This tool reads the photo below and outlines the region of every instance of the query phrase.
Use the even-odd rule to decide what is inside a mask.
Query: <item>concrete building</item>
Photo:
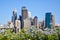
[[[14,28],[14,26],[11,20],[9,20],[8,23],[8,27],[10,28]]]
[[[22,8],[22,16],[23,20],[27,18],[28,18],[28,11],[26,7],[24,5]]]
[[[37,29],[39,27],[39,23],[38,18],[36,15],[33,20],[34,24],[34,25]]]
[[[24,21],[27,17],[28,19],[28,11],[26,7],[24,5],[22,8],[22,16],[21,27],[22,29],[24,26]]]
[[[17,19],[15,22],[16,32],[20,32],[21,27],[20,29],[21,26],[21,24],[20,20]]]
[[[24,20],[24,28],[28,30],[31,26],[31,22],[30,18],[28,18]]]
[[[52,28],[56,27],[55,26],[55,17],[56,16],[52,15],[52,21],[51,19],[52,23]]]

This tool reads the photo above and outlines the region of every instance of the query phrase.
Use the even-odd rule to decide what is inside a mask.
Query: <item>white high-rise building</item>
[[[20,32],[20,27],[21,25],[20,20],[17,19],[15,22],[16,30],[16,32]]]
[[[55,27],[55,15],[52,15],[52,25],[54,29]]]
[[[39,24],[38,17],[36,15],[33,20],[34,22],[34,27],[39,28]]]
[[[24,27],[25,29],[29,29],[31,26],[31,22],[30,18],[28,18],[24,20]]]

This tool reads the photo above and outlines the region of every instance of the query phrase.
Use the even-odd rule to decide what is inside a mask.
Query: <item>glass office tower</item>
[[[45,18],[45,27],[50,28],[51,28],[51,19],[52,21],[51,16],[51,12],[47,12],[49,13],[46,13]]]
[[[17,19],[17,11],[18,10],[14,9],[12,19],[12,21],[14,25],[14,30],[16,34],[16,29],[15,22]]]
[[[12,19],[13,24],[15,24],[15,20],[17,19],[17,11],[18,10],[14,9]]]
[[[24,26],[24,23],[21,15],[19,15],[19,19],[21,22],[21,30]]]

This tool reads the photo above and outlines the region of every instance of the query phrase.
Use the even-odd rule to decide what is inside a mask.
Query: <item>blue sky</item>
[[[0,0],[0,24],[6,24],[9,19],[11,19],[13,12],[14,8],[17,8],[18,13],[17,11],[18,16],[21,15],[21,8],[22,6],[26,6],[30,12],[31,12],[32,16],[38,16],[39,20],[43,20],[45,16],[45,13],[48,12],[52,12],[53,15],[55,15],[56,23],[60,23],[60,0]]]

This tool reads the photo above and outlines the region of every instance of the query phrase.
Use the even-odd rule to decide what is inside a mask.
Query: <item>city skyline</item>
[[[45,2],[40,0],[40,1],[39,0],[38,1],[35,1],[35,2],[34,1],[29,1],[30,0],[24,1],[24,0],[22,0],[21,1],[19,0],[17,1],[16,0],[14,1],[14,0],[9,1],[7,0],[7,1],[0,1],[0,4],[1,4],[0,10],[2,11],[0,12],[0,24],[4,24],[7,23],[8,20],[10,20],[12,16],[13,13],[13,11],[15,7],[17,9],[17,15],[21,15],[21,8],[22,6],[26,6],[27,8],[31,12],[32,16],[37,16],[39,20],[42,21],[44,19],[45,15],[46,12],[50,12],[55,15],[56,23],[60,23],[60,21],[59,21],[60,19],[59,19],[59,16],[60,14],[59,14],[60,12],[59,12],[60,8],[59,8],[60,6],[59,6],[59,1],[53,1],[51,0],[51,1],[45,1]],[[11,3],[11,1],[13,2]],[[41,5],[41,3],[43,4]],[[51,6],[49,7],[49,5]],[[20,2],[22,2],[20,3]],[[48,2],[46,3],[46,2]],[[17,4],[15,5],[15,4]],[[39,4],[37,5],[37,4]],[[31,6],[31,5],[33,5]],[[42,6],[40,7],[40,6]],[[34,2],[34,3],[33,3]],[[45,4],[44,3],[45,3]],[[48,4],[47,4],[48,3]],[[4,4],[5,4],[5,5]],[[40,4],[40,5],[39,5]],[[39,7],[38,6],[39,6]],[[44,7],[45,6],[45,7]]]

